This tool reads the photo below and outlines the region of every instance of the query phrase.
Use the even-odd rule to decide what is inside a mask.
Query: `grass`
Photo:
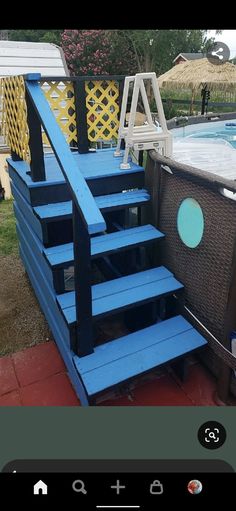
[[[6,256],[17,252],[18,248],[15,220],[13,210],[13,200],[2,200],[0,203],[0,256],[2,255]]]

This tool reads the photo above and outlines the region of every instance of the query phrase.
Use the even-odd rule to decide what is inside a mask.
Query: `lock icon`
[[[163,494],[163,486],[159,480],[154,480],[152,484],[150,486],[150,494],[155,495],[159,495]]]

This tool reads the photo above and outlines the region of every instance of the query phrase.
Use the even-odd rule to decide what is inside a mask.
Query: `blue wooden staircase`
[[[120,158],[114,158],[111,149],[89,154],[72,154],[39,87],[37,80],[31,77],[26,81],[28,108],[38,124],[43,126],[56,156],[44,155],[44,180],[34,180],[26,162],[9,159],[9,170],[11,178],[20,254],[26,270],[59,349],[63,357],[73,384],[83,406],[93,402],[98,394],[161,365],[172,362],[206,345],[206,340],[180,314],[166,314],[166,305],[169,299],[183,290],[183,286],[165,266],[151,267],[146,251],[146,247],[164,240],[165,235],[152,225],[141,225],[139,212],[148,204],[150,199],[148,191],[144,189],[144,169],[131,162],[131,170],[119,171]],[[128,317],[132,309],[132,333],[97,346],[95,330],[96,322],[106,317],[121,313]],[[134,318],[146,313],[148,307],[151,312],[149,325],[137,329]],[[93,265],[95,260],[103,279],[93,282]],[[72,289],[66,289],[65,273],[69,268],[73,277],[71,281]],[[33,149],[30,157],[35,158]]]

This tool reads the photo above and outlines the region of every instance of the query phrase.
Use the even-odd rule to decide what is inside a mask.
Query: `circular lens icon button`
[[[225,442],[226,438],[226,431],[223,425],[215,421],[208,421],[201,426],[198,431],[198,439],[201,445],[206,448],[211,450],[220,448]]]

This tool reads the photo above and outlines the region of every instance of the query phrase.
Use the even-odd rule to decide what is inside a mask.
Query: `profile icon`
[[[194,495],[197,494],[201,493],[201,492],[203,488],[202,483],[198,480],[192,480],[188,482],[187,488],[189,493]]]

